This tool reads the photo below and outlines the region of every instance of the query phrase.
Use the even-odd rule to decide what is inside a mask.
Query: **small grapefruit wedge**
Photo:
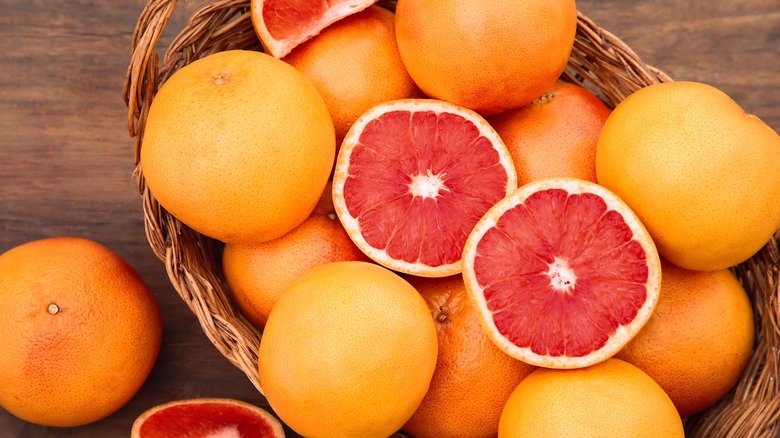
[[[456,105],[435,99],[401,99],[381,103],[368,110],[350,128],[340,148],[333,178],[333,201],[339,219],[354,242],[371,259],[391,270],[426,277],[441,277],[460,273],[462,269],[462,249],[471,229],[489,208],[517,188],[516,172],[508,150],[493,128],[477,113]]]
[[[619,351],[648,321],[658,300],[661,278],[661,267],[656,248],[644,226],[630,208],[612,192],[592,182],[569,178],[539,179],[523,186],[493,206],[476,225],[465,243],[463,275],[469,295],[491,339],[507,354],[531,364],[549,368],[581,368],[604,361]]]
[[[169,438],[182,436],[224,438],[232,437],[261,438],[285,438],[285,433],[281,424],[273,415],[261,408],[239,400],[223,398],[195,398],[197,399],[178,400],[158,405],[141,414],[135,421],[131,430],[131,438]]]
[[[377,0],[251,0],[250,6],[252,23],[255,31],[265,51],[277,58],[281,58],[288,54],[292,49],[318,34],[329,25],[345,17],[358,12],[377,2]]]

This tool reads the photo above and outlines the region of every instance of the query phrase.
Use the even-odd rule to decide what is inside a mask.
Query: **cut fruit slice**
[[[377,0],[251,0],[250,6],[252,23],[255,31],[265,51],[277,58],[282,58],[298,45],[318,34],[329,25],[345,17],[358,12],[377,2]]]
[[[595,183],[570,178],[539,179],[523,186],[492,207],[475,226],[464,247],[464,277],[469,294],[491,339],[507,354],[531,364],[551,368],[579,368],[601,362],[618,352],[647,322],[658,300],[661,277],[660,261],[653,241],[633,211],[613,193]]]
[[[462,248],[472,228],[488,209],[516,188],[517,178],[509,151],[491,126],[477,113],[454,104],[432,99],[402,99],[382,103],[370,109],[357,120],[345,137],[338,156],[333,179],[333,202],[340,220],[355,244],[374,261],[392,270],[427,277],[441,277],[462,272]]]
[[[199,398],[169,402],[154,407],[141,414],[134,422],[131,432],[131,438],[166,438],[184,436],[193,436],[211,438],[246,437],[261,438],[285,438],[285,433],[281,424],[273,415],[259,407],[239,400],[220,398]]]

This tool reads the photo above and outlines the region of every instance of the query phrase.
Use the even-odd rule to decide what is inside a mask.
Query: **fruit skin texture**
[[[422,97],[421,93],[407,72],[400,58],[395,35],[394,14],[388,10],[377,6],[371,6],[366,9],[332,24],[315,37],[299,46],[283,59],[300,71],[311,80],[325,101],[334,122],[337,146],[341,143],[348,130],[361,114],[373,106],[385,101],[404,98]]]
[[[155,197],[163,207],[180,220],[202,234],[225,242],[256,243],[279,237],[304,221],[310,214],[324,189],[334,161],[335,147],[333,125],[324,102],[310,81],[288,64],[260,52],[233,50],[211,54],[178,70],[163,85],[151,105],[144,134],[140,160],[146,183]]]
[[[225,244],[222,261],[226,282],[239,308],[254,325],[260,328],[264,326],[271,309],[278,298],[284,290],[296,277],[309,268],[329,262],[348,260],[370,260],[354,244],[333,213],[333,218],[324,215],[313,213],[310,217],[297,227],[280,238],[254,245]]]
[[[270,313],[260,344],[258,367],[261,386],[270,405],[283,422],[300,434],[309,437],[387,437],[401,427],[416,410],[429,387],[437,356],[437,336],[432,317],[424,300],[408,282],[388,269],[366,262],[331,262],[309,269],[296,279],[281,296]]]
[[[199,434],[210,437],[229,436],[258,436],[262,438],[285,438],[284,430],[278,419],[262,408],[240,400],[224,398],[196,398],[168,402],[153,407],[144,412],[134,421],[131,432],[131,438],[152,438],[180,436],[195,436]]]
[[[439,342],[437,363],[429,390],[416,412],[402,429],[416,438],[488,438],[496,436],[501,412],[509,396],[522,379],[536,368],[509,356],[497,348],[487,336],[469,300],[462,277],[458,275],[442,278],[406,277],[425,299],[436,324]]]
[[[597,148],[596,165],[598,182],[618,194],[640,217],[652,235],[662,256],[676,265],[693,270],[717,270],[738,264],[757,252],[780,226],[780,140],[780,136],[758,118],[747,114],[726,94],[710,85],[693,82],[672,82],[652,85],[635,92],[616,107],[606,122]]]
[[[714,271],[692,271],[664,262],[662,266],[662,285],[660,298],[652,317],[635,338],[614,356],[633,364],[647,373],[666,391],[683,417],[689,416],[708,408],[721,398],[735,385],[745,369],[752,353],[755,334],[753,311],[748,296],[732,272],[726,269]]]
[[[533,180],[550,177],[570,177],[596,182],[595,158],[598,141],[602,127],[611,111],[597,96],[582,86],[559,81],[539,98],[527,105],[485,118],[495,129],[510,151],[518,176],[518,185],[521,186]]]
[[[396,9],[396,35],[401,57],[412,78],[426,95],[465,106],[484,115],[494,114],[527,104],[540,96],[556,82],[568,62],[576,32],[577,14],[575,0],[512,0],[496,3],[479,0],[399,0]]]
[[[498,438],[576,437],[585,438],[620,437],[649,438],[663,437],[668,438],[684,437],[682,421],[668,396],[649,376],[631,364],[614,358],[593,366],[575,370],[557,370],[540,368],[533,372],[521,382],[509,398],[501,416]]]
[[[25,421],[48,426],[73,427],[95,422],[115,412],[129,401],[145,382],[158,356],[162,338],[162,321],[159,306],[152,292],[137,272],[118,255],[97,242],[77,237],[56,237],[27,242],[0,255],[0,335],[4,340],[0,347],[0,406]]]

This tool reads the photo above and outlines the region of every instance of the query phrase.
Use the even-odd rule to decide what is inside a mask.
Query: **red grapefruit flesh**
[[[184,437],[222,438],[284,438],[285,434],[280,422],[267,411],[248,403],[231,399],[204,398],[174,401],[153,407],[137,418],[132,427],[131,438],[161,438]]]
[[[661,268],[656,248],[644,227],[630,208],[612,192],[592,182],[568,178],[538,180],[523,186],[492,207],[474,228],[465,245],[463,274],[469,294],[492,340],[509,355],[534,365],[551,368],[577,368],[592,365],[611,357],[633,338],[650,317],[658,299]]]
[[[273,56],[277,58],[282,58],[298,45],[318,34],[329,25],[347,16],[358,12],[375,3],[378,0],[251,0],[250,6],[252,23],[256,33],[264,49]]]
[[[462,249],[471,229],[489,208],[517,187],[516,173],[508,150],[491,126],[475,112],[447,102],[430,99],[403,99],[382,103],[369,110],[358,119],[347,134],[340,148],[333,179],[333,199],[337,214],[351,238],[362,251],[376,262],[392,270],[427,277],[441,277],[460,273],[462,269]]]

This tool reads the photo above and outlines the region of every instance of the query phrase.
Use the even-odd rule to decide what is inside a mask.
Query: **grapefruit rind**
[[[397,110],[414,112],[419,111],[432,111],[438,113],[450,113],[458,115],[472,122],[482,135],[488,139],[498,153],[500,162],[507,175],[505,196],[517,188],[517,174],[509,151],[497,133],[481,115],[469,109],[441,100],[424,98],[395,99],[379,104],[369,109],[357,119],[345,136],[337,157],[332,180],[333,201],[337,216],[357,247],[372,260],[393,271],[425,277],[443,277],[462,273],[463,261],[462,257],[456,262],[434,266],[409,262],[390,257],[384,250],[376,248],[369,244],[361,232],[361,227],[358,218],[351,216],[344,197],[344,186],[349,174],[350,159],[353,148],[359,143],[359,139],[367,124],[383,114]]]
[[[313,21],[298,34],[285,38],[278,39],[273,36],[265,23],[263,10],[266,0],[251,0],[250,7],[252,24],[264,50],[273,56],[280,59],[292,51],[297,46],[317,35],[328,26],[339,20],[355,13],[359,12],[377,2],[379,0],[346,0],[328,1],[333,5],[328,5],[318,20]]]
[[[521,187],[492,207],[474,227],[464,247],[464,268],[462,273],[469,296],[491,340],[503,351],[509,355],[532,365],[548,368],[570,369],[590,366],[610,358],[632,339],[647,322],[655,309],[660,291],[661,279],[661,264],[656,248],[647,230],[627,204],[609,190],[595,183],[572,178],[546,178],[533,181]],[[571,194],[593,193],[601,197],[609,209],[619,213],[633,233],[633,240],[637,241],[645,251],[648,270],[646,285],[646,300],[628,325],[619,325],[603,346],[584,356],[557,356],[537,354],[528,347],[518,346],[501,334],[493,319],[493,315],[488,306],[483,287],[473,269],[477,255],[477,246],[488,231],[494,228],[501,217],[509,210],[522,203],[530,196],[540,191],[556,188],[562,189]]]
[[[249,411],[248,415],[254,415],[262,418],[271,429],[272,435],[268,438],[285,438],[285,433],[281,422],[269,412],[257,406],[237,399],[221,398],[192,398],[194,399],[175,400],[160,404],[153,407],[144,412],[134,421],[131,431],[131,438],[145,438],[141,434],[141,430],[145,422],[156,414],[173,407],[188,405],[198,405],[209,404],[228,405],[245,409]]]

